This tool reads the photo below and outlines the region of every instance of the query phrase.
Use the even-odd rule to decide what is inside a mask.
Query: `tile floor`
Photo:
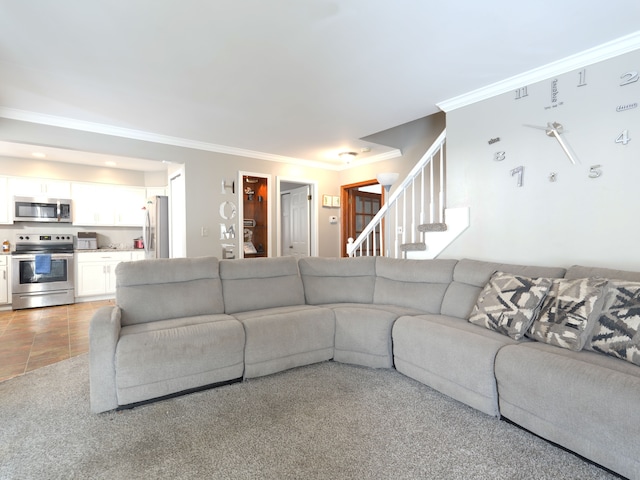
[[[87,352],[89,344],[88,337],[89,322],[95,310],[105,305],[113,304],[113,300],[107,300],[69,305],[10,311],[0,311],[0,382],[41,367]]]

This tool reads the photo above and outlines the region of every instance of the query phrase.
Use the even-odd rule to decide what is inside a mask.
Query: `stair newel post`
[[[390,189],[393,184],[399,178],[399,173],[379,173],[376,178],[385,191],[385,205],[384,222],[385,238],[384,242],[381,242],[381,252],[384,247],[385,256],[390,257],[390,229],[387,221],[389,212],[388,207],[389,195]]]
[[[440,150],[439,161],[440,178],[439,199],[439,222],[444,224],[444,207],[445,209],[444,200],[444,146],[441,146]]]

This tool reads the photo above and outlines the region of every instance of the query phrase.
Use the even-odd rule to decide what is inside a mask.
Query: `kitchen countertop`
[[[117,248],[103,247],[105,248],[91,249],[75,249],[74,251],[75,253],[98,252],[133,252],[144,251],[144,249],[124,248]]]

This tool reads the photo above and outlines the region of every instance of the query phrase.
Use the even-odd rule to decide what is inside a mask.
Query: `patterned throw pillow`
[[[546,278],[531,278],[500,272],[495,272],[479,296],[469,318],[470,322],[509,336],[517,340],[523,337],[532,322],[539,307],[550,288],[552,281]]]
[[[581,350],[589,338],[592,330],[600,314],[604,298],[603,291],[607,283],[606,279],[596,278],[570,279],[554,279],[550,290],[541,307],[539,314],[533,323],[528,333],[529,337],[542,342],[576,351]]]
[[[609,289],[606,296],[603,310],[593,331],[590,343],[585,348],[626,360],[640,366],[640,283],[636,282],[614,280],[609,283]]]

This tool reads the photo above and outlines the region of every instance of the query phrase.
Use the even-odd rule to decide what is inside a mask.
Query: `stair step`
[[[421,232],[439,232],[446,231],[447,227],[446,223],[428,223],[426,224],[422,224],[417,227],[417,230]]]
[[[401,244],[400,247],[400,251],[406,252],[407,251],[424,251],[428,248],[427,247],[425,243],[419,242],[421,243],[409,243]]]

